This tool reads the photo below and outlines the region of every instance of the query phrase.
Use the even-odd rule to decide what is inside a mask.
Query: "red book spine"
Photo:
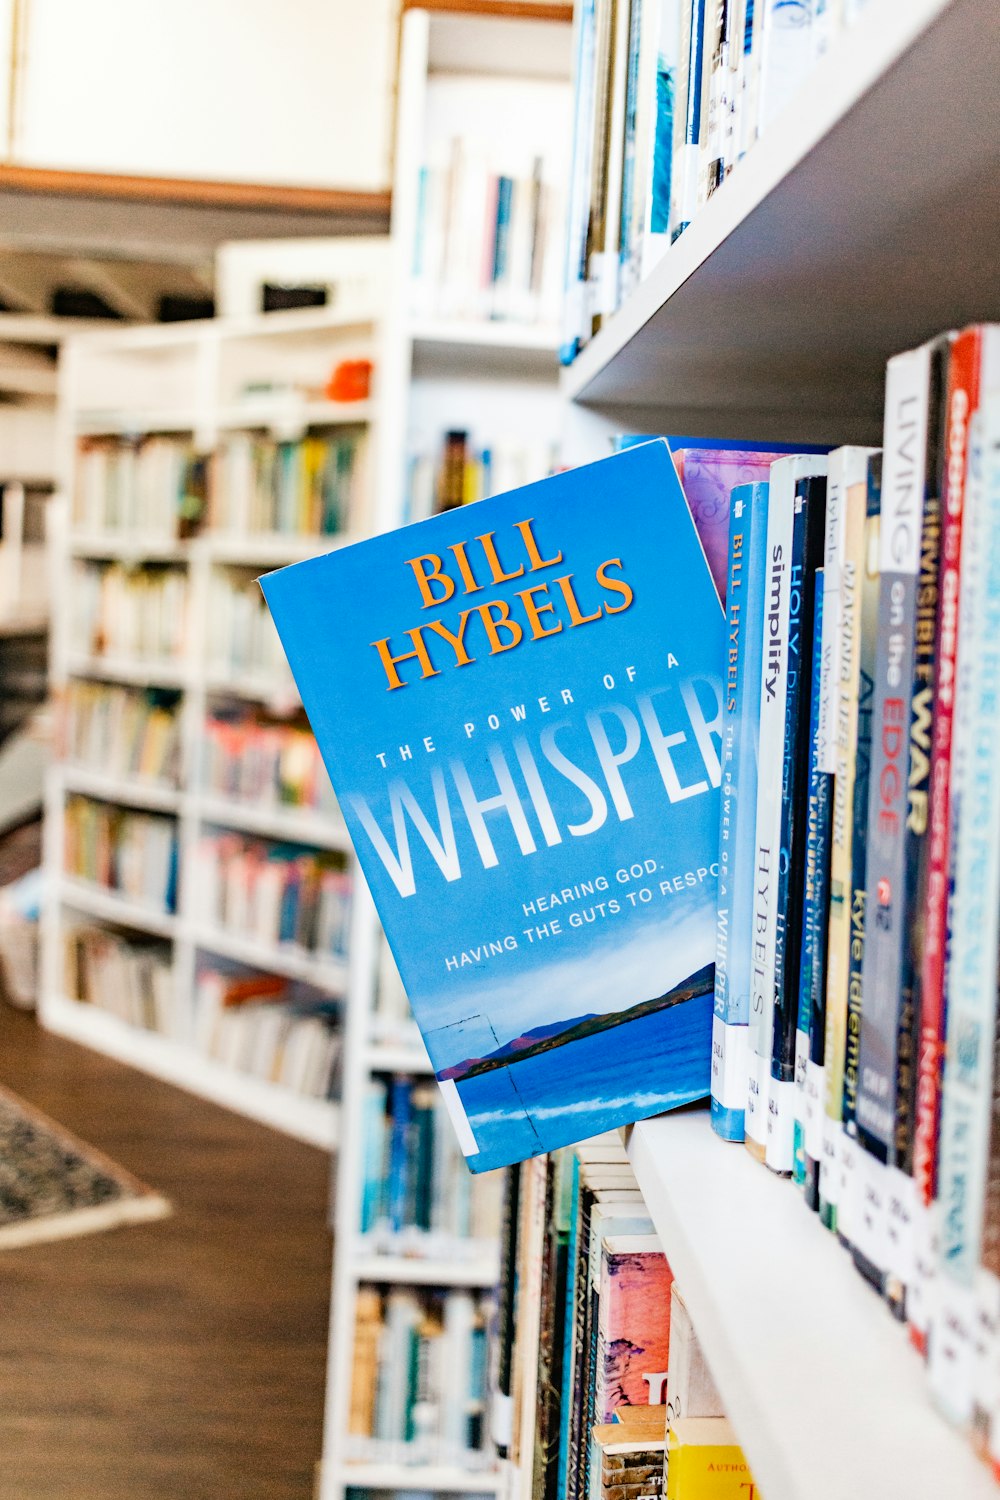
[[[965,330],[953,343],[950,355],[947,399],[945,468],[937,629],[938,649],[931,752],[928,879],[924,915],[925,926],[922,973],[922,1003],[918,1057],[917,1105],[914,1144],[914,1174],[921,1203],[929,1206],[935,1197],[942,1061],[944,1044],[945,975],[950,849],[952,729],[958,636],[961,544],[965,490],[968,428],[978,403],[981,356],[981,330],[975,327]]]

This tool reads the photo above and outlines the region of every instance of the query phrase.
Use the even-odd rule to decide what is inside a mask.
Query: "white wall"
[[[388,187],[398,0],[27,0],[26,55],[21,78],[14,160],[23,165],[150,175],[376,190]],[[10,1],[0,0],[0,26]]]

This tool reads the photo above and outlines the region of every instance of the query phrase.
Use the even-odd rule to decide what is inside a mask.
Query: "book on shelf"
[[[77,560],[73,563],[69,587],[71,639],[75,648],[97,657],[120,657],[151,662],[180,662],[187,648],[189,581],[186,567],[137,566]]]
[[[186,538],[196,533],[203,523],[208,499],[209,459],[196,449],[190,438],[151,435],[140,438],[83,438],[78,441],[72,511],[74,524],[91,533],[159,538],[165,541]]]
[[[195,891],[194,908],[200,920],[222,931],[245,936],[254,943],[274,945],[288,944],[318,959],[346,956],[350,921],[351,880],[342,855],[317,851],[298,844],[268,842],[224,832],[203,834],[193,852],[190,876]]]
[[[168,944],[154,940],[129,936],[92,924],[73,924],[66,930],[63,951],[66,998],[106,1010],[132,1025],[174,1037],[180,1035],[179,1012],[175,996],[171,949]]]
[[[249,681],[276,698],[295,693],[277,634],[251,575],[236,569],[212,569],[208,595],[206,633],[210,646],[210,669],[218,678],[238,692]]]
[[[172,817],[136,812],[81,796],[68,796],[64,811],[64,872],[98,887],[105,888],[161,914],[173,913],[177,904],[177,823]]]
[[[580,469],[268,575],[262,581],[354,843],[471,1169],[484,1170],[703,1095],[708,1092],[714,943],[723,616],[705,556],[665,444],[653,442]],[[642,1069],[642,1090],[621,1086],[634,1061]]]
[[[392,1253],[447,1260],[462,1254],[462,1244],[489,1258],[499,1234],[500,1184],[496,1176],[472,1177],[467,1171],[438,1091],[433,1085],[400,1073],[386,1077],[376,1075],[366,1080],[363,1113],[363,1165],[360,1228],[368,1249],[376,1253]]]
[[[574,39],[574,92],[563,322],[560,343],[560,361],[569,365],[626,295],[651,273],[667,249],[701,213],[709,199],[758,140],[773,131],[789,103],[804,90],[817,64],[852,26],[861,7],[819,0],[589,0],[576,8]]]
[[[340,1064],[342,1040],[339,1029],[341,1005],[306,985],[202,955],[196,975],[193,1022],[189,1038],[199,1051],[233,1069],[309,1097],[326,1098],[333,1094]]]
[[[214,796],[257,808],[307,810],[334,822],[338,816],[336,800],[314,738],[305,724],[279,720],[241,708],[230,710],[215,706],[204,722],[199,742],[199,771],[201,790]]]
[[[216,455],[212,479],[211,524],[214,531],[231,536],[291,536],[325,538],[363,527],[368,474],[368,442],[366,432],[350,430],[283,440],[252,432],[232,433],[225,438]]]
[[[758,1500],[759,1492],[753,1480],[751,1471],[731,1423],[723,1416],[692,1416],[671,1421],[667,1444],[667,1500]]]
[[[558,466],[556,445],[546,442],[528,442],[522,437],[500,437],[486,445],[476,441],[468,430],[455,428],[445,432],[435,448],[418,439],[413,442],[408,460],[405,519],[411,522],[522,486],[552,474]]]
[[[176,788],[179,784],[181,743],[179,695],[175,692],[153,688],[136,688],[86,680],[69,680],[60,697],[60,750],[68,762],[106,776]]]
[[[492,1315],[490,1298],[463,1290],[417,1290],[361,1285],[355,1301],[354,1351],[349,1424],[344,1456],[348,1462],[373,1461],[437,1464],[467,1469],[484,1460],[486,1447],[485,1420],[488,1324]]]

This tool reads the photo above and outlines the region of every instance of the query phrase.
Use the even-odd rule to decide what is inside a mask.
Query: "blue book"
[[[391,1118],[387,1183],[387,1208],[390,1227],[395,1232],[399,1232],[411,1222],[408,1210],[412,1200],[410,1191],[412,1098],[412,1079],[400,1076],[392,1079],[390,1098],[390,1114]]]
[[[819,1211],[819,1166],[822,1153],[822,1071],[825,1036],[826,948],[829,884],[831,777],[820,766],[821,675],[825,587],[825,570],[816,570],[809,738],[809,778],[795,1060],[794,1178],[804,1190],[808,1206]]]
[[[535,1155],[705,1096],[709,1093],[718,837],[724,619],[708,566],[665,443],[658,441],[267,575],[262,584],[469,1166],[479,1172]]]
[[[761,675],[767,566],[768,484],[738,486],[732,493],[727,601],[727,629],[720,823],[719,884],[713,1031],[711,1116],[714,1130],[725,1139],[743,1141],[748,1069],[747,1032],[750,1002],[756,850],[755,838]]]

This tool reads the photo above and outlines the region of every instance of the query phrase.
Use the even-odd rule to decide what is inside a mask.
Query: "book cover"
[[[712,1125],[724,1139],[743,1140],[747,1069],[747,1031],[750,1003],[750,963],[753,938],[753,908],[758,747],[760,712],[759,694],[766,571],[768,485],[740,485],[732,492],[729,573],[726,597],[727,632],[720,824],[718,918],[712,1051]]]
[[[766,1152],[766,1165],[781,1174],[793,1171],[795,1041],[804,890],[809,763],[808,755],[816,575],[822,560],[825,531],[825,474],[800,478],[795,488],[793,538],[789,569],[786,693],[781,769],[779,858],[777,867],[773,1013]]]
[[[667,1500],[760,1500],[751,1472],[729,1421],[723,1417],[688,1417],[671,1424],[668,1436]]]
[[[595,1400],[596,1420],[609,1423],[619,1406],[663,1405],[664,1377],[668,1364],[672,1273],[655,1234],[626,1234],[604,1237],[601,1247],[598,1345]]]
[[[470,1168],[479,1172],[555,1148],[708,1094],[715,934],[724,625],[722,608],[665,443],[654,441],[591,465],[270,574],[261,581]]]

